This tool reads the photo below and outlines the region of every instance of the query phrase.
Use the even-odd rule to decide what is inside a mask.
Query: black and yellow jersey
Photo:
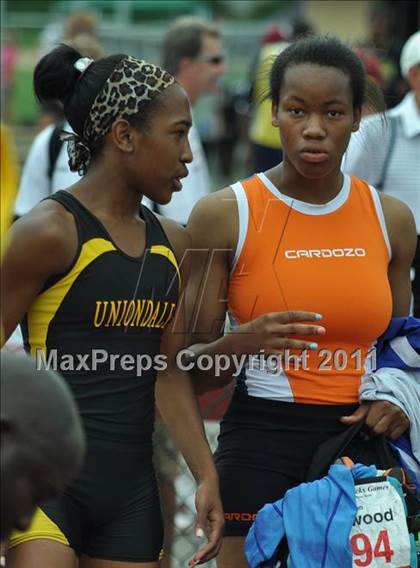
[[[154,412],[154,388],[157,371],[165,367],[166,361],[160,350],[161,334],[174,316],[180,285],[180,273],[174,253],[162,227],[155,215],[144,206],[140,206],[140,214],[146,225],[146,248],[141,258],[130,257],[118,248],[101,222],[73,196],[65,191],[59,191],[50,197],[63,205],[75,218],[79,242],[77,253],[69,271],[49,279],[25,316],[22,328],[26,350],[36,358],[38,365],[53,368],[63,375],[73,392],[83,420],[88,439],[114,442],[150,451]]]

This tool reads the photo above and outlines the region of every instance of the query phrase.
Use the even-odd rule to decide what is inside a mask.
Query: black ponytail
[[[83,56],[78,51],[70,46],[61,45],[41,59],[37,65],[34,72],[34,88],[35,94],[39,101],[43,103],[53,100],[59,101],[64,105],[71,96],[74,90],[76,84],[80,76],[80,72],[74,67],[75,62]]]
[[[34,89],[36,97],[43,103],[53,101],[59,101],[63,106],[65,116],[73,129],[79,136],[83,136],[83,126],[95,99],[97,95],[116,66],[127,55],[119,54],[103,58],[93,62],[82,74],[74,65],[77,60],[84,56],[78,51],[67,45],[61,44],[38,62],[34,72]]]

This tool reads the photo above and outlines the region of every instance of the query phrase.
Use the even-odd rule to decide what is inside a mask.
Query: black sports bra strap
[[[145,206],[141,204],[140,209],[142,217],[149,226],[150,230],[150,244],[161,244],[166,246],[172,250],[172,247],[170,242],[162,225],[154,212],[153,212]]]
[[[78,199],[68,192],[63,190],[59,190],[46,199],[52,199],[58,202],[74,215],[76,222],[78,225],[79,233],[82,243],[93,238],[99,237],[109,240],[109,236],[104,228],[101,224],[89,210],[80,203]]]
[[[53,199],[61,204],[74,215],[78,227],[80,238],[83,243],[90,239],[98,237],[112,240],[106,229],[98,219],[75,197],[67,191],[61,190],[48,197],[47,199]],[[170,242],[160,222],[154,213],[144,206],[140,205],[139,210],[141,215],[147,226],[147,246],[158,245],[163,245],[172,249]]]

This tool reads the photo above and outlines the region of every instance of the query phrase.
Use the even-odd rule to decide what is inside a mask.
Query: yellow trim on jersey
[[[46,342],[49,326],[65,297],[80,274],[86,267],[104,253],[116,250],[115,246],[110,241],[100,238],[94,238],[83,244],[79,257],[71,271],[51,287],[37,297],[27,314],[28,336],[29,343],[32,356],[36,357],[36,352],[40,349],[46,354]]]
[[[180,285],[181,287],[181,278],[178,264],[174,254],[172,250],[167,247],[163,245],[153,245],[150,250],[151,253],[155,254],[159,254],[165,257],[172,263],[175,268],[178,275]]]
[[[43,539],[51,540],[70,546],[69,541],[59,527],[38,507],[29,527],[26,531],[14,531],[10,538],[8,548],[12,548],[22,543],[34,540]]]

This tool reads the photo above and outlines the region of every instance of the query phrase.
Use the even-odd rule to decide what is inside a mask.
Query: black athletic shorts
[[[349,428],[338,421],[341,416],[352,414],[359,405],[319,405],[279,402],[249,396],[236,390],[221,425],[218,448],[215,454],[216,464],[220,479],[220,487],[225,516],[225,536],[245,536],[249,529],[259,509],[266,503],[273,502],[281,498],[287,490],[305,481],[313,456],[319,445]]]
[[[78,556],[85,555],[95,558],[126,562],[156,562],[161,555],[163,540],[163,530],[158,491],[152,461],[151,451],[146,455],[128,449],[124,450],[117,446],[90,441],[87,459],[80,476],[60,498],[42,503],[28,531],[12,534],[11,547],[26,541],[41,538],[45,538],[68,544]]]

